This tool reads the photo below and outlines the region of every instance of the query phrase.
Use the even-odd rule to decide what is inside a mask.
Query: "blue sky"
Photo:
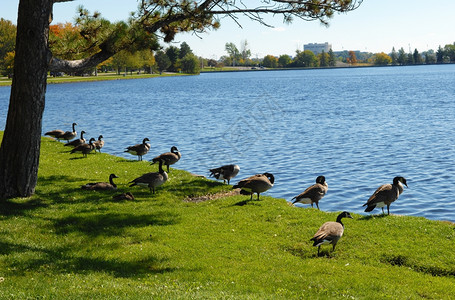
[[[176,44],[186,41],[190,46],[195,54],[207,58],[218,58],[226,53],[224,47],[227,42],[232,42],[239,47],[242,40],[247,40],[250,49],[253,57],[263,57],[269,54],[277,56],[283,54],[294,55],[297,49],[303,49],[304,44],[309,43],[330,42],[334,51],[347,50],[356,50],[374,52],[390,52],[394,46],[397,50],[402,47],[407,51],[417,49],[421,52],[455,42],[455,19],[452,15],[455,11],[455,0],[430,1],[416,0],[364,0],[363,4],[355,11],[345,14],[335,15],[328,28],[317,22],[308,22],[296,19],[291,25],[283,24],[281,17],[269,17],[268,22],[275,27],[271,28],[260,25],[245,18],[240,18],[241,28],[228,18],[221,19],[221,29],[203,34],[198,37],[191,34],[179,34],[175,40]],[[101,12],[104,17],[112,21],[128,19],[129,12],[136,10],[137,0],[80,0],[66,3],[58,3],[54,5],[54,23],[73,21],[77,6],[82,5],[91,11],[96,10]],[[18,0],[0,0],[0,17],[16,22]]]

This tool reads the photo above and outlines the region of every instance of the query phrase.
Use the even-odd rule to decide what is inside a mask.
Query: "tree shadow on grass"
[[[95,257],[99,254],[91,252],[83,256],[76,254],[74,246],[58,247],[49,248],[26,246],[12,243],[0,242],[1,249],[0,254],[8,254],[14,257],[16,253],[20,255],[24,253],[29,253],[28,259],[16,259],[5,262],[8,268],[14,270],[16,276],[18,275],[46,269],[53,273],[75,273],[100,272],[107,273],[115,277],[128,278],[140,277],[149,274],[160,274],[168,272],[172,272],[176,269],[168,266],[168,259],[164,258],[159,259],[151,255],[149,255],[133,260],[127,257],[117,257],[113,258]]]
[[[187,197],[193,197],[205,195],[209,193],[213,193],[216,188],[225,185],[222,183],[198,177],[193,178],[185,178],[181,180],[179,184],[171,184],[166,187],[166,182],[163,186],[166,190],[170,192],[177,197],[183,199]]]
[[[76,216],[68,216],[68,217],[56,220],[51,220],[54,224],[54,229],[57,234],[66,234],[74,232],[82,233],[89,236],[96,236],[100,235],[107,236],[117,236],[123,233],[124,229],[133,227],[138,228],[150,226],[161,226],[174,225],[179,222],[179,217],[177,214],[161,212],[137,215],[120,213],[93,213]]]
[[[373,219],[388,217],[388,215],[384,214],[379,214],[375,215],[371,215],[363,216],[357,219],[357,220],[366,221]]]
[[[24,216],[26,211],[34,210],[40,208],[47,207],[48,205],[44,203],[39,199],[28,199],[27,201],[19,200],[10,199],[2,201],[0,208],[0,215],[7,216]]]

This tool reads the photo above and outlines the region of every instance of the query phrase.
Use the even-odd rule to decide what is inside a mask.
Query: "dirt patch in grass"
[[[183,201],[188,202],[194,202],[196,203],[211,200],[238,195],[240,194],[240,189],[236,189],[231,191],[211,194],[208,194],[200,196],[195,196],[191,195],[186,197]]]

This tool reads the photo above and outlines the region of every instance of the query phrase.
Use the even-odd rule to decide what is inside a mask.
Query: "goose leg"
[[[388,216],[389,215],[390,215],[389,209],[390,205],[391,204],[387,205]]]
[[[320,209],[318,205],[318,202],[316,202],[316,204],[319,211]]]
[[[322,246],[318,246],[318,256],[320,256],[320,247]]]

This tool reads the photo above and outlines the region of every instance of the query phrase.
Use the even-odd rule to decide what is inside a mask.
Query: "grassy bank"
[[[52,77],[48,77],[47,82],[49,84],[79,82],[99,81],[114,80],[137,79],[160,77],[175,76],[184,76],[189,74],[175,73],[151,74],[135,74],[137,73],[132,74],[128,73],[127,75],[121,74],[119,75],[115,73],[100,73],[96,76],[68,76]],[[13,80],[6,77],[2,77],[0,80],[0,86],[10,86]]]
[[[428,298],[449,299],[455,294],[455,232],[453,224],[414,217],[394,216],[355,217],[344,221],[346,230],[334,253],[329,253],[329,246],[323,249],[324,256],[318,257],[309,240],[323,222],[335,219],[337,214],[289,206],[284,199],[261,197],[261,201],[245,202],[248,197],[238,195],[203,201],[184,201],[189,197],[231,191],[229,186],[194,176],[182,170],[171,169],[169,181],[153,195],[146,189],[138,187],[128,188],[127,183],[143,173],[157,170],[157,165],[101,154],[90,154],[86,160],[75,154],[71,155],[62,144],[43,137],[38,186],[34,197],[23,199],[15,199],[0,203],[0,299],[190,299],[274,299],[343,298],[378,299]],[[118,174],[119,192],[82,191],[79,186],[88,182],[106,181],[110,173]],[[116,201],[111,196],[126,191],[132,192],[137,199]],[[328,196],[323,201],[336,201]],[[240,173],[240,178],[250,175]]]

